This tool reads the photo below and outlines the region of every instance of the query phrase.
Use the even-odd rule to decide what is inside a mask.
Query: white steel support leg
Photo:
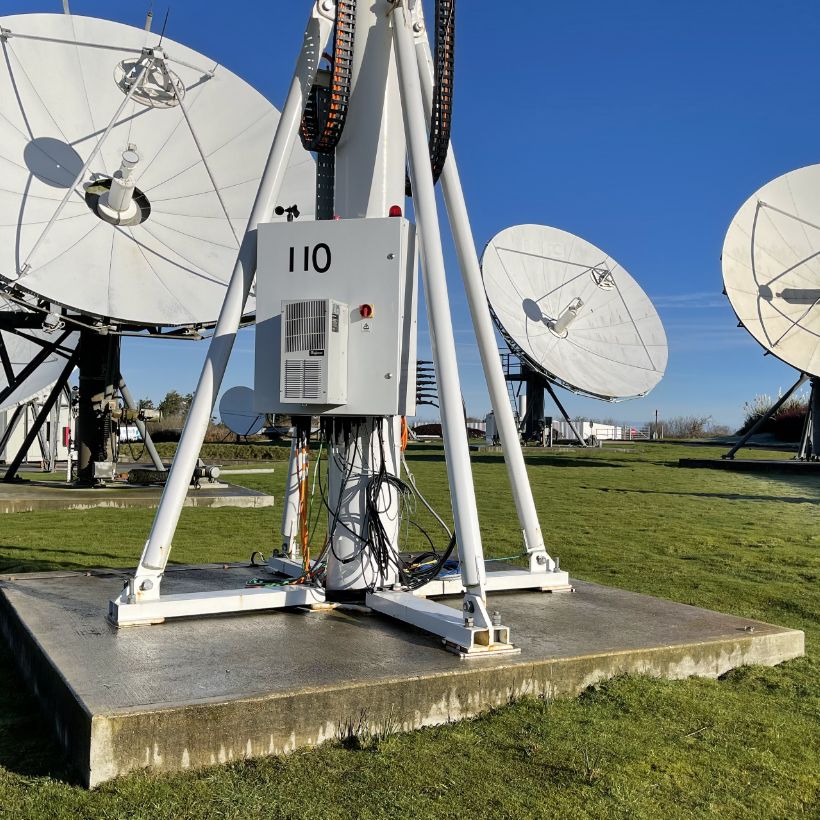
[[[314,6],[307,28],[302,48],[237,259],[178,447],[138,569],[121,596],[130,603],[158,599],[161,578],[169,557],[172,540],[187,493],[189,484],[231,352],[255,273],[258,223],[271,219],[298,133],[304,107],[324,50],[329,41],[336,5],[318,0]]]
[[[555,561],[547,554],[521,447],[518,430],[508,394],[492,321],[486,299],[480,267],[453,147],[451,143],[441,178],[444,198],[483,368],[518,517],[523,534],[525,548],[530,557],[531,570],[540,572],[555,570]],[[420,3],[416,5],[415,45],[425,109],[429,116],[432,107],[434,74],[431,52]]]
[[[143,439],[143,442],[148,453],[156,470],[161,471],[165,471],[165,466],[160,457],[157,451],[144,422],[137,417],[134,422]],[[119,385],[119,389],[124,402],[128,409],[134,411],[138,411],[139,409],[124,379],[120,376]]]
[[[462,576],[466,591],[464,608],[477,626],[488,628],[492,626],[485,607],[484,582],[484,559],[467,438],[462,408],[460,383],[432,174],[430,164],[422,93],[417,62],[406,8],[400,8],[394,16],[394,35],[416,217],[419,228],[423,261],[424,286],[440,403],[442,430]]]
[[[50,414],[49,439],[48,444],[49,448],[48,465],[48,472],[55,472],[57,463],[58,447],[59,438],[58,433],[60,413],[62,405],[62,394],[58,397]]]
[[[289,559],[295,559],[299,557],[299,552],[297,538],[299,522],[299,463],[300,455],[298,445],[298,437],[295,433],[292,438],[288,467],[287,483],[285,495],[283,501],[283,508],[281,528],[282,542],[282,551]]]

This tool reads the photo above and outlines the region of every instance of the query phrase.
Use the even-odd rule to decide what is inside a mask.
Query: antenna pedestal
[[[120,358],[120,337],[116,335],[104,335],[92,331],[82,330],[78,349],[79,379],[79,399],[76,435],[78,454],[77,479],[79,484],[92,486],[104,477],[113,478],[113,466],[116,461],[117,438],[112,413],[119,386]]]
[[[519,373],[511,372],[506,373],[506,380],[524,382],[526,389],[526,411],[523,415],[523,435],[525,442],[540,438],[544,435],[545,413],[545,391],[549,393],[555,405],[568,425],[580,446],[588,446],[574,424],[549,381],[544,374],[529,365],[525,359],[519,357],[520,367]],[[552,439],[551,433],[547,432],[550,443]]]
[[[775,415],[780,408],[810,377],[802,372],[798,379],[779,399],[766,413],[761,416],[758,420],[729,451],[722,456],[723,459],[733,460],[737,451],[746,445],[749,440],[763,427],[765,423]],[[809,414],[804,430],[803,437],[799,458],[804,458],[803,452],[806,448],[808,440],[807,435],[811,426],[811,403],[810,401]]]
[[[392,499],[367,499],[366,490],[374,487],[373,431],[382,431],[378,457],[380,482],[399,472],[397,411],[372,404],[353,414],[345,391],[325,377],[322,363],[289,372],[319,372],[315,394],[304,392],[314,382],[280,383],[287,396],[302,401],[303,411],[331,417],[347,414],[360,420],[355,436],[329,457],[329,505],[350,535],[330,530],[326,588],[329,597],[363,596],[373,609],[442,637],[448,645],[467,656],[515,650],[498,614],[487,612],[486,589],[569,589],[568,579],[545,553],[536,520],[534,528],[524,505],[519,507],[530,562],[528,571],[495,573],[486,571],[463,411],[457,359],[429,149],[421,64],[412,32],[423,31],[418,1],[412,8],[379,0],[358,5],[356,27],[364,41],[356,46],[349,120],[336,156],[336,212],[344,218],[401,216],[406,162],[409,158],[414,210],[418,224],[427,310],[439,395],[446,462],[460,572],[453,584],[413,588],[439,575],[410,574],[409,563],[400,568],[395,537],[383,522],[392,518],[399,529]],[[153,622],[172,617],[247,609],[249,598],[244,590],[228,590],[217,595],[160,596],[160,587],[190,473],[188,463],[198,451],[256,268],[256,225],[270,218],[271,208],[261,207],[254,212],[242,250],[253,233],[253,254],[241,252],[164,494],[138,569],[119,598],[111,602],[110,617],[119,625]],[[290,152],[316,66],[311,58],[325,49],[315,38],[304,49],[270,156]],[[384,531],[378,538],[383,560],[375,575],[394,562],[404,588],[396,590],[395,577],[362,577],[358,570],[376,564],[375,542],[355,516],[365,500],[376,509]],[[266,588],[253,596],[254,608],[292,606],[299,594],[321,595],[321,591],[300,576],[301,582],[273,591]],[[425,595],[462,595],[461,611],[425,600]],[[479,297],[474,277],[469,277],[473,312],[490,315]],[[334,315],[330,304],[320,316],[345,316],[336,323],[347,332],[348,310],[345,302]],[[261,189],[275,192],[280,181],[270,164]],[[358,458],[364,482],[341,481],[340,468],[354,473]],[[372,305],[366,304],[359,333],[371,332]],[[331,343],[305,348],[316,358],[329,356]],[[461,188],[452,177],[448,187],[451,203],[457,208]],[[461,254],[470,263],[464,248],[469,236],[459,221]],[[316,3],[314,17],[332,9],[332,3]],[[272,226],[259,226],[261,249]],[[279,558],[279,566],[297,571],[295,561]],[[397,371],[392,368],[380,377],[394,384]],[[291,541],[293,526],[286,519],[284,537]],[[294,224],[293,238],[303,235],[302,226]],[[329,270],[329,244],[313,244],[325,248]],[[397,256],[391,251],[384,258],[392,262]]]

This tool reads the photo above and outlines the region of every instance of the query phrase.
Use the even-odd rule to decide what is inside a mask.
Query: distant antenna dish
[[[265,414],[259,414],[253,409],[254,401],[254,391],[250,388],[242,386],[237,386],[226,391],[221,398],[219,407],[221,422],[235,434],[241,436],[250,436],[260,432],[265,425]]]
[[[722,262],[725,291],[741,324],[767,351],[801,371],[814,376],[820,375],[820,165],[813,165],[787,173],[766,184],[746,201],[732,220],[724,241]]]
[[[617,400],[646,394],[661,380],[667,364],[667,341],[657,310],[632,277],[607,254],[583,239],[556,228],[534,225],[523,225],[506,229],[490,240],[481,259],[486,294],[498,328],[512,350],[555,383],[571,391],[606,400]]]
[[[63,14],[30,14],[0,18],[4,59],[0,61],[0,160],[3,180],[0,196],[0,276],[31,294],[104,320],[141,325],[176,326],[209,324],[217,319],[279,118],[277,110],[243,80],[204,56],[165,38],[160,49],[155,33],[104,20]],[[297,146],[282,191],[282,200],[312,214],[315,175],[312,157]]]
[[[45,350],[36,340],[42,340],[45,345],[53,345],[64,331],[57,329],[49,333],[43,330],[25,328],[16,333],[6,330],[0,331],[0,339],[7,355],[11,374],[7,372],[5,365],[0,366],[0,397],[6,392],[11,382],[16,380],[23,375],[26,369]],[[32,399],[56,381],[65,367],[68,358],[74,350],[78,342],[79,334],[75,332],[68,335],[61,344],[59,349],[49,353],[15,389],[0,400],[0,411],[22,404]],[[14,311],[19,308],[0,297],[0,312]]]

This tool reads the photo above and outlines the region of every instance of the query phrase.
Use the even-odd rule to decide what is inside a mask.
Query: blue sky
[[[768,179],[820,159],[820,112],[815,93],[820,22],[815,3],[738,0],[674,2],[498,3],[464,0],[459,5],[454,139],[478,249],[503,227],[528,222],[552,225],[579,234],[608,252],[631,272],[658,306],[670,342],[669,366],[663,382],[646,398],[612,405],[561,393],[571,413],[641,422],[653,416],[711,415],[716,422],[738,425],[744,402],[759,393],[775,394],[795,381],[798,374],[763,351],[737,324],[721,290],[720,251],[726,228],[740,204]],[[167,34],[229,67],[281,106],[310,5],[309,0],[230,1],[173,0]],[[124,368],[134,393],[159,399],[171,387],[186,392],[194,388],[206,349],[200,344],[128,340],[125,345]],[[452,248],[445,248],[465,398],[470,413],[483,414],[489,407]],[[71,0],[72,11],[142,26],[149,3],[144,0]],[[253,332],[241,333],[224,387],[253,382]],[[61,0],[1,0],[1,12],[61,11]],[[155,2],[155,28],[161,25],[167,5]]]

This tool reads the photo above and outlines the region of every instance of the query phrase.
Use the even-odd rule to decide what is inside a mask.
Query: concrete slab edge
[[[467,718],[525,697],[573,697],[591,685],[624,674],[680,679],[692,676],[717,677],[741,665],[772,665],[804,655],[804,634],[798,630],[751,633],[711,641],[497,666],[468,661],[457,670],[403,679],[385,679],[223,701],[217,700],[91,715],[20,618],[0,588],[0,631],[12,650],[18,668],[40,702],[70,760],[74,762],[84,785],[92,788],[111,779],[142,769],[171,772],[290,751],[341,737],[352,731],[390,732],[411,730]]]
[[[43,712],[51,726],[57,740],[87,786],[94,781],[89,764],[89,750],[92,746],[92,717],[81,699],[60,672],[55,668],[46,652],[20,618],[0,588],[0,634],[13,655],[16,668],[39,703]]]
[[[804,655],[804,634],[796,629],[771,634],[741,636],[709,642],[494,667],[469,664],[457,672],[298,691],[239,700],[93,716],[88,786],[92,787],[137,769],[170,772],[281,753],[343,737],[349,732],[390,733],[443,724],[467,718],[526,697],[558,698],[575,696],[593,684],[625,674],[681,679],[695,675],[715,678],[741,665],[772,665]]]
[[[159,502],[159,498],[114,498],[97,501],[79,501],[73,502],[58,498],[53,499],[41,498],[29,499],[22,498],[10,500],[0,500],[0,514],[51,511],[83,511],[95,509],[144,509],[155,508]],[[204,497],[188,496],[184,503],[184,507],[212,508],[231,507],[241,509],[251,509],[272,507],[276,503],[273,495],[249,495],[247,496],[211,496]]]

